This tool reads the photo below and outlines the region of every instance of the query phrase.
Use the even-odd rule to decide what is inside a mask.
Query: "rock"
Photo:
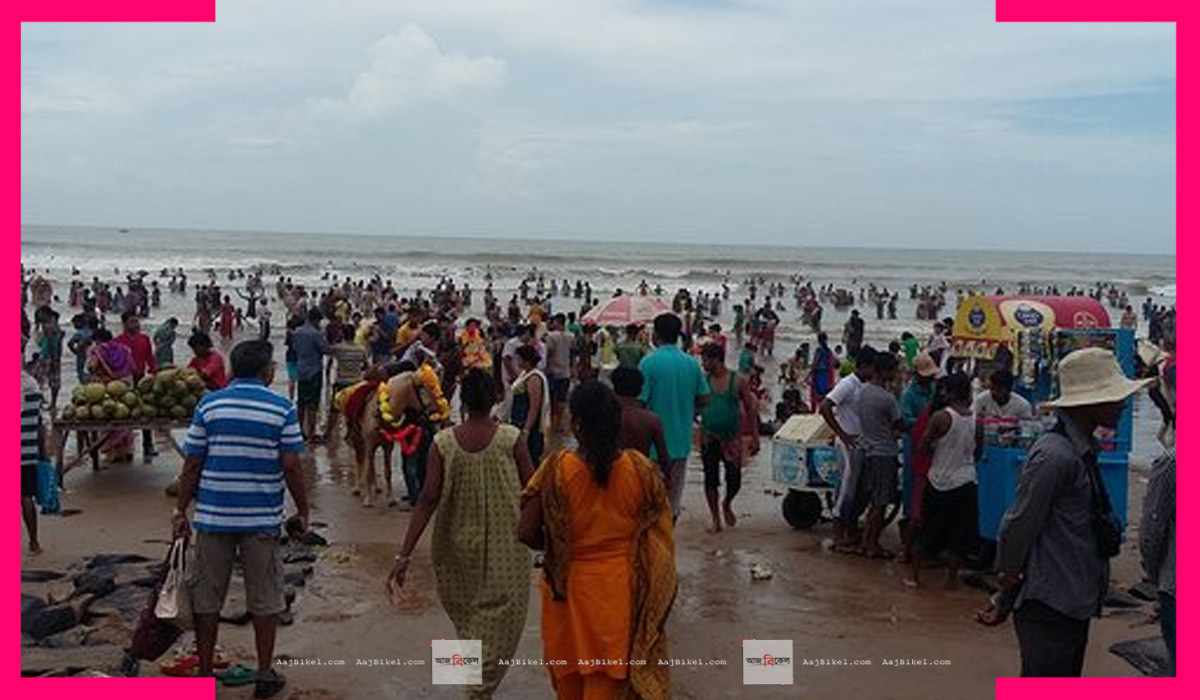
[[[56,606],[45,607],[33,615],[28,624],[27,633],[36,639],[40,640],[73,627],[82,621],[82,616],[76,605],[70,604],[64,604]]]
[[[1129,595],[1121,592],[1111,587],[1104,602],[1105,607],[1122,608],[1132,608],[1139,607],[1142,603]]]
[[[145,606],[151,593],[150,589],[132,585],[126,585],[116,589],[108,595],[95,601],[90,608],[90,614],[98,616],[113,617],[128,623],[136,622]]]
[[[1145,675],[1155,677],[1162,677],[1168,675],[1170,666],[1169,659],[1165,645],[1160,635],[1156,636],[1144,639],[1117,643],[1108,648],[1110,652],[1127,661]]]
[[[159,563],[149,564],[141,563],[139,564],[125,564],[114,567],[114,582],[117,588],[128,585],[149,588],[154,586],[158,581]]]
[[[46,593],[46,600],[49,605],[56,605],[69,601],[75,594],[75,587],[73,583],[69,581],[55,581],[48,586]]]
[[[132,638],[135,622],[126,622],[118,616],[97,618],[94,625],[89,625],[90,630],[85,639],[85,645],[92,646],[104,646],[109,645],[128,646]]]
[[[21,658],[22,676],[67,676],[81,673],[91,670],[104,670],[117,667],[121,663],[124,653],[122,647],[113,645],[107,646],[85,646],[72,649],[49,649],[38,647],[22,649]]]
[[[1140,600],[1148,602],[1157,601],[1157,596],[1158,588],[1155,583],[1143,580],[1134,585],[1129,588],[1129,592],[1131,596]]]
[[[316,554],[307,547],[299,544],[291,544],[284,547],[282,552],[282,556],[284,563],[308,563],[315,562],[317,558]]]
[[[87,626],[79,625],[71,628],[59,633],[46,637],[39,642],[39,646],[54,649],[65,649],[76,648],[84,645],[91,630]]]
[[[311,547],[317,546],[324,547],[329,544],[326,538],[317,533],[310,530],[302,535],[299,539],[300,544]]]
[[[59,572],[44,570],[22,570],[21,575],[21,582],[40,583],[64,578],[67,574]]]
[[[101,567],[107,567],[125,564],[137,564],[151,561],[148,557],[138,554],[126,553],[124,554],[102,554],[91,557],[88,561],[87,568],[91,569]]]
[[[40,611],[46,607],[46,602],[40,598],[22,593],[21,600],[21,608],[22,632],[27,632],[32,620]]]
[[[92,594],[98,597],[106,596],[115,590],[115,571],[111,568],[94,568],[74,576],[75,593],[81,595]]]
[[[247,609],[244,591],[244,583],[236,582],[230,588],[220,615],[220,621],[236,625],[244,625],[250,622],[252,617]]]

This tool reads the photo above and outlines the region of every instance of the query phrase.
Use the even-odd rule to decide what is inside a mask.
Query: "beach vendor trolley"
[[[993,420],[984,423],[985,446],[982,460],[977,464],[980,532],[984,560],[989,562],[1003,515],[1014,501],[1017,477],[1033,442],[1054,423],[1051,415],[1038,415],[1037,405],[1058,395],[1057,364],[1072,351],[1088,347],[1103,347],[1113,352],[1124,372],[1132,378],[1136,348],[1132,330],[1112,328],[1109,315],[1101,303],[1086,297],[973,296],[964,300],[956,313],[950,357],[966,369],[981,374],[1006,366],[1015,376],[1014,391],[1029,400],[1035,407],[1034,421]],[[1127,520],[1129,453],[1132,447],[1133,420],[1131,403],[1124,412],[1117,430],[1096,435],[1102,447],[1098,465],[1116,515],[1124,526]]]
[[[772,477],[775,483],[789,488],[782,505],[785,520],[794,528],[807,529],[818,523],[823,516],[832,510],[833,499],[841,477],[840,455],[834,444],[834,434],[819,414],[802,414],[793,416],[774,434],[772,445]]]

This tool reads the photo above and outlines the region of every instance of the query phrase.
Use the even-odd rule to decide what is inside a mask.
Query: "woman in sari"
[[[596,380],[583,382],[570,397],[570,413],[579,449],[562,451],[548,458],[531,480],[523,497],[520,530],[521,541],[534,548],[545,548],[545,580],[542,587],[542,632],[545,658],[567,662],[549,667],[552,683],[559,698],[606,698],[627,697],[657,700],[670,697],[669,666],[658,663],[668,658],[664,627],[677,590],[671,512],[666,486],[652,463],[635,450],[620,451],[621,407],[611,389]],[[610,659],[620,662],[612,665],[578,665],[578,660]]]
[[[430,451],[424,484],[388,582],[393,593],[403,586],[415,547],[433,515],[437,513],[431,553],[439,598],[460,639],[482,640],[482,685],[466,687],[467,697],[490,698],[510,667],[500,662],[514,657],[524,627],[527,613],[532,562],[529,553],[516,538],[521,488],[532,475],[533,467],[524,438],[516,427],[493,422],[490,414],[497,401],[497,388],[489,372],[472,368],[462,380],[461,397],[468,418],[460,425],[437,433]]]
[[[106,384],[113,381],[123,381],[132,387],[135,366],[132,352],[129,347],[113,339],[112,333],[105,329],[96,330],[86,365],[91,381]],[[108,439],[104,450],[112,462],[132,462],[132,431],[120,430]]]

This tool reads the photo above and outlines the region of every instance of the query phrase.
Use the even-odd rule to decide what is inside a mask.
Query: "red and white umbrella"
[[[659,298],[646,296],[621,295],[602,303],[588,312],[581,320],[585,323],[591,322],[603,326],[621,326],[633,323],[649,323],[660,314],[672,312],[670,306]]]

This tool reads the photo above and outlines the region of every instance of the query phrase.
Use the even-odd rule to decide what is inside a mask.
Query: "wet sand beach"
[[[943,591],[938,572],[930,572],[924,589],[915,592],[904,588],[902,565],[830,553],[822,544],[833,532],[825,523],[809,531],[792,530],[781,517],[779,490],[769,480],[769,442],[746,472],[742,491],[735,502],[738,525],[710,535],[698,459],[691,465],[676,537],[680,590],[667,629],[673,658],[725,665],[682,665],[672,670],[675,698],[812,697],[951,698],[991,696],[994,678],[1018,672],[1017,647],[1011,624],[986,630],[971,619],[986,595],[962,584],[957,591]],[[348,492],[350,452],[344,445],[311,449],[303,459],[310,486],[313,522],[328,524],[316,530],[329,539],[295,605],[295,625],[281,628],[276,652],[282,661],[307,664],[281,667],[290,683],[282,698],[459,697],[459,688],[430,685],[430,638],[454,638],[454,629],[436,601],[427,537],[419,546],[402,601],[392,602],[383,584],[409,517],[396,508],[364,509]],[[60,569],[83,556],[101,552],[138,552],[157,559],[165,554],[172,501],[162,493],[181,465],[161,444],[155,462],[105,467],[98,473],[83,465],[67,475],[63,505],[83,511],[70,517],[42,517],[43,556],[23,556],[23,568]],[[1106,650],[1112,642],[1154,636],[1158,627],[1146,624],[1148,604],[1132,613],[1113,614],[1093,624],[1085,676],[1135,676],[1139,672]],[[796,661],[794,689],[742,685],[741,639],[793,639]],[[508,673],[497,698],[549,697],[552,693],[545,668],[517,665]],[[517,658],[540,660],[538,571],[534,570],[529,615]],[[220,643],[231,659],[253,666],[252,628],[222,624]],[[1114,583],[1122,589],[1138,579],[1136,551],[1128,541],[1113,568]],[[1131,477],[1130,516],[1136,524],[1145,480],[1139,471]],[[949,666],[884,666],[894,659],[949,660]],[[754,563],[766,563],[774,574],[769,581],[751,581],[750,569]],[[220,689],[217,698],[249,698],[251,689]],[[424,661],[424,666],[360,665],[374,661]],[[894,525],[885,533],[885,545],[899,546]],[[156,665],[143,663],[142,675],[159,675]],[[805,659],[849,664],[809,666]]]

